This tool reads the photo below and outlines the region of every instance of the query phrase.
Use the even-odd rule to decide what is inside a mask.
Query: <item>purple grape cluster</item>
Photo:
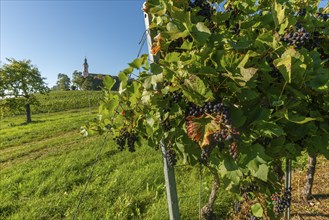
[[[190,1],[189,6],[189,10],[193,10],[191,9],[194,8],[198,7],[200,9],[197,13],[198,16],[200,16],[204,17],[204,20],[206,20],[210,21],[211,19],[211,17],[215,11],[211,5],[207,0],[193,0],[195,1]]]
[[[138,139],[137,133],[133,131],[129,132],[128,132],[126,128],[122,128],[120,131],[119,136],[115,137],[114,140],[115,140],[117,145],[118,145],[118,149],[122,152],[127,144],[128,149],[130,152],[134,152],[135,150],[135,143]]]
[[[329,18],[329,14],[317,13],[316,16],[317,14],[317,18],[321,19],[319,20],[327,21]]]
[[[246,184],[248,185],[242,185],[240,188],[240,195],[242,196],[243,200],[244,201],[248,201],[250,199],[251,195],[251,193],[256,191],[260,189],[259,188],[254,182],[250,183]]]
[[[174,103],[179,103],[182,99],[182,94],[181,92],[173,91],[175,92],[170,92],[162,96],[163,100],[168,100],[168,105],[165,106],[167,107],[164,107],[162,111],[164,112],[162,113],[166,113],[171,111],[170,110],[172,107]]]
[[[168,119],[161,121],[161,123],[162,127],[165,132],[169,131],[172,127],[170,123],[169,119]]]
[[[311,34],[308,32],[307,32],[305,28],[300,26],[301,25],[297,25],[295,31],[290,31],[285,33],[280,39],[281,41],[287,43],[287,45],[293,45],[296,49],[301,48],[301,46],[303,46],[310,40]]]
[[[239,201],[235,200],[234,203],[233,209],[235,214],[239,213],[241,211],[242,207],[243,201]]]
[[[272,194],[272,200],[274,204],[273,210],[276,215],[278,215],[284,212],[285,209],[290,207],[291,203],[291,188],[286,188],[284,192],[282,193],[276,193]]]
[[[233,128],[228,108],[222,103],[213,101],[215,102],[207,102],[202,106],[198,106],[193,103],[189,103],[186,112],[186,119],[189,120],[189,117],[195,117],[199,118],[207,115],[211,115],[216,118],[217,122],[221,128],[212,134],[210,141],[211,142],[210,146],[205,147],[202,149],[201,160],[203,162],[207,161],[212,150],[213,150],[213,145],[217,145],[221,151],[225,145],[224,142],[230,142],[229,147],[229,152],[233,159],[237,159],[238,153],[237,144],[235,140],[239,137],[239,132]]]
[[[304,8],[303,8],[299,9],[299,11],[297,12],[297,16],[299,16],[304,17],[306,14],[306,9]]]
[[[206,164],[210,155],[214,148],[214,145],[208,145],[204,147],[200,150],[202,150],[201,153],[200,163]]]
[[[186,112],[186,116],[190,116],[199,117],[208,114],[223,114],[222,118],[223,122],[229,123],[230,116],[229,113],[228,109],[225,107],[223,103],[212,102],[208,102],[206,103],[202,106],[198,106],[193,103],[189,102],[191,103],[188,103],[188,107]]]
[[[166,148],[165,152],[165,156],[167,160],[167,164],[171,167],[174,167],[176,165],[177,161],[176,154],[174,150],[172,145],[168,145]]]

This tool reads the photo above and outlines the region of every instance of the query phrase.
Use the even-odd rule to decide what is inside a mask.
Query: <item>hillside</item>
[[[32,114],[43,113],[49,113],[81,108],[94,107],[98,106],[100,100],[102,96],[102,91],[81,91],[75,90],[77,91],[51,91],[47,95],[40,94],[36,94],[36,98],[40,104],[36,105],[31,105]],[[21,115],[25,114],[24,104],[21,109],[12,110],[14,109],[7,109],[5,104],[3,107],[0,105],[0,115],[4,117],[16,115]],[[5,101],[4,100],[0,100],[0,104]],[[20,100],[23,102],[25,100]]]
[[[111,136],[106,137],[105,144],[101,151],[99,159],[78,210],[77,206],[95,163],[95,159],[104,140],[105,136],[82,137],[79,132],[80,126],[85,124],[97,115],[97,107],[78,108],[77,99],[87,99],[87,93],[71,92],[57,92],[41,99],[41,103],[63,103],[62,108],[67,111],[60,111],[60,104],[53,104],[54,108],[46,113],[34,114],[32,118],[34,122],[26,126],[24,115],[19,116],[2,118],[0,122],[0,193],[1,197],[0,210],[0,219],[71,219],[76,212],[77,219],[168,219],[167,203],[162,166],[161,151],[139,145],[136,152],[119,151]],[[316,173],[314,188],[314,198],[310,204],[303,203],[300,198],[300,194],[305,178],[305,171],[306,157],[302,156],[295,165],[295,171],[293,175],[293,196],[292,219],[327,219],[329,214],[329,184],[327,179],[329,162],[320,157]],[[207,171],[203,169],[201,175],[198,167],[190,167],[180,164],[175,169],[179,200],[179,206],[182,219],[198,219],[199,205],[204,205],[210,190],[211,182],[208,178]],[[219,219],[228,219],[233,212],[233,198],[224,190],[220,190],[215,209]],[[202,191],[200,195],[200,178]]]
[[[0,219],[55,219],[72,218],[100,147],[105,137],[95,136],[84,138],[79,133],[79,128],[98,113],[95,107],[51,113],[35,114],[33,117],[34,123],[24,126],[24,116],[19,116],[3,119],[0,124],[0,192],[1,196],[0,211]],[[134,154],[127,151],[119,152],[111,137],[108,137],[103,148],[77,214],[78,219],[168,219],[167,205],[161,155],[160,151],[140,146]],[[180,199],[180,208],[182,219],[198,219],[199,195],[199,167],[193,168],[179,165],[176,170],[177,186]],[[230,212],[232,199],[222,191],[217,206],[223,219]],[[206,202],[210,181],[204,177],[202,184],[203,191],[202,198],[202,203]]]

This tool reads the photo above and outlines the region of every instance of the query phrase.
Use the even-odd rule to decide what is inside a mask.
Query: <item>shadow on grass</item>
[[[302,217],[303,220],[304,218],[307,219],[306,217],[329,217],[329,214],[325,213],[298,213],[297,216]]]
[[[318,200],[327,199],[329,198],[329,194],[316,194],[312,195],[312,198],[314,198]]]
[[[33,121],[29,123],[25,122],[18,124],[14,124],[14,126],[24,126],[32,124],[34,124],[43,123],[47,121],[45,120],[33,120]]]

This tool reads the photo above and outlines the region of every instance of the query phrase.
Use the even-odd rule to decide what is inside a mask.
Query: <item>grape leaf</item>
[[[263,214],[263,209],[260,203],[255,203],[257,204],[253,204],[251,207],[252,214],[256,217],[261,218]]]
[[[202,105],[203,103],[208,101],[212,99],[213,97],[211,90],[210,90],[198,76],[194,75],[189,75],[189,77],[188,78],[184,80],[184,84],[182,86],[183,92],[185,96],[186,97],[187,97],[189,101],[194,103],[198,105]]]

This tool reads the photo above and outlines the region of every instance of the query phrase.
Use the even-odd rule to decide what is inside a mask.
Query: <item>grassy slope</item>
[[[28,125],[24,125],[24,115],[0,120],[0,219],[56,219],[71,218],[75,210],[81,193],[87,180],[98,150],[104,138],[98,136],[83,138],[79,133],[79,127],[96,116],[96,107],[58,112],[59,108],[70,109],[83,107],[73,100],[82,100],[89,96],[99,97],[92,93],[68,91],[52,93],[48,98],[43,97],[41,102],[49,114],[32,114],[34,122]],[[160,152],[144,147],[139,148],[136,153],[118,152],[110,136],[103,150],[77,216],[82,219],[168,219],[167,205]],[[328,160],[320,158],[316,173],[314,188],[315,198],[308,204],[303,203],[300,198],[300,193],[305,180],[305,165],[308,159],[304,156],[294,165],[299,169],[293,173],[293,196],[292,219],[327,219],[329,215],[329,201]],[[182,219],[198,219],[199,194],[199,169],[179,165],[175,170]],[[225,219],[225,215],[231,211],[232,200],[225,192],[221,191],[216,206],[220,219]],[[206,171],[203,171],[202,192],[201,204],[206,202],[210,187],[210,180],[206,178]],[[50,111],[49,106],[55,107]],[[97,101],[92,104],[97,106]]]
[[[24,116],[4,119],[0,123],[0,193],[1,197],[0,210],[0,219],[53,219],[72,218],[82,191],[104,137],[95,136],[84,139],[79,133],[79,127],[93,118],[96,113],[94,108],[91,114],[89,108],[56,113],[33,115],[35,122],[29,125],[24,125]],[[102,151],[99,161],[96,166],[77,216],[82,219],[168,219],[167,205],[160,152],[141,146],[134,154],[126,151],[118,152],[110,136]],[[182,219],[198,219],[199,169],[182,166],[176,168],[176,174],[181,213]],[[229,212],[231,199],[222,191],[217,204],[217,210],[221,210],[222,219]],[[204,177],[203,182],[202,204],[206,201],[210,186],[210,180]]]
[[[36,94],[36,97],[39,103],[38,105],[31,105],[32,114],[43,113],[50,113],[63,111],[68,110],[84,108],[98,106],[100,100],[101,100],[103,92],[101,91],[79,91],[51,91],[47,95],[40,94]],[[24,99],[21,99],[21,104],[22,104],[21,108],[17,109],[10,109],[1,107],[1,99],[0,102],[0,117],[6,117],[16,115],[25,115]]]

